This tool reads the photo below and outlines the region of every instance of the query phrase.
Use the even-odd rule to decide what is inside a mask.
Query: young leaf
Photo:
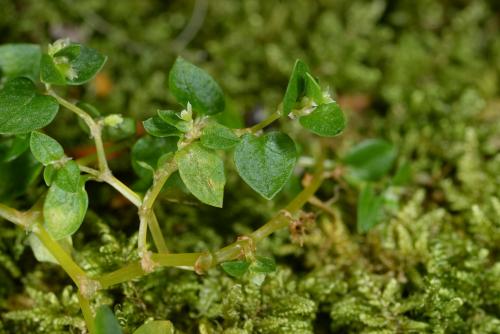
[[[238,144],[240,140],[238,136],[236,136],[232,130],[224,126],[217,123],[212,124],[208,125],[202,130],[202,134],[200,138],[202,145],[208,148],[217,150],[218,149],[226,150],[231,148]]]
[[[325,99],[324,99],[322,90],[317,81],[310,73],[305,73],[304,77],[305,83],[305,95],[310,98],[319,105],[323,104]]]
[[[391,182],[393,186],[403,186],[409,183],[412,177],[412,169],[410,163],[406,162],[399,166]]]
[[[350,149],[343,161],[350,167],[350,174],[357,179],[369,181],[377,181],[387,174],[393,165],[397,155],[397,149],[390,143],[381,139],[370,139],[364,141]]]
[[[180,118],[178,113],[171,110],[159,110],[158,112],[158,116],[166,123],[174,127],[180,131],[185,132],[189,131],[191,127],[190,123]]]
[[[381,212],[382,214],[383,197],[376,195],[372,185],[368,184],[362,190],[359,196],[357,207],[357,229],[359,233],[366,233],[375,226],[380,218]]]
[[[88,205],[88,197],[83,184],[80,184],[77,192],[69,192],[59,187],[53,183],[48,192],[44,203],[43,214],[45,222],[44,226],[52,237],[57,240],[59,240],[71,235],[77,231],[83,221]]]
[[[30,135],[28,134],[20,134],[14,136],[10,144],[10,146],[3,156],[3,161],[5,162],[9,162],[14,160],[20,156],[22,154],[29,148],[30,144]]]
[[[123,334],[122,330],[114,314],[110,308],[106,305],[102,305],[97,308],[95,317],[94,322],[95,334]]]
[[[225,100],[221,89],[214,79],[210,75],[200,68],[192,64],[180,57],[178,57],[173,66],[169,74],[169,84],[170,90],[177,100],[186,108],[189,101],[192,106],[193,110],[201,114],[212,115],[222,112],[225,108]]]
[[[250,265],[250,263],[246,261],[240,260],[236,260],[238,261],[233,261],[225,262],[221,263],[221,266],[224,271],[229,275],[236,278],[241,278],[247,271]]]
[[[318,106],[309,114],[299,118],[299,122],[303,127],[320,136],[329,137],[333,137],[341,133],[344,128],[345,128],[346,122],[344,115],[337,103],[333,102],[332,103],[324,104]]]
[[[154,117],[150,118],[143,122],[144,127],[147,133],[153,136],[158,137],[180,136],[181,132],[173,126],[166,123],[161,118],[157,116],[152,116]]]
[[[224,166],[222,159],[214,152],[205,148],[198,143],[193,143],[176,153],[175,158],[178,165],[180,175],[182,180],[191,193],[203,203],[217,207],[222,207],[225,181]]]
[[[304,62],[299,59],[297,59],[294,65],[287,87],[283,100],[282,104],[283,110],[284,115],[288,115],[294,108],[297,101],[304,95],[305,89],[305,85],[304,78],[305,74],[309,72],[308,66]]]
[[[242,140],[236,147],[234,155],[234,159],[238,173],[249,186],[266,199],[271,199],[283,188],[293,171],[297,158],[297,152],[295,144],[289,136],[280,132],[272,132],[259,137],[250,134],[244,135]]]
[[[132,162],[132,166],[137,175],[142,178],[147,178],[151,179],[152,175],[152,171],[156,169],[158,160],[163,155],[177,150],[177,142],[178,138],[171,137],[165,138],[158,138],[146,136],[139,139],[134,145],[131,152]]]
[[[27,77],[34,81],[38,79],[41,55],[41,51],[39,45],[29,44],[8,44],[0,46],[0,74],[8,80],[17,77]]]
[[[43,177],[45,182],[47,186],[51,186],[52,183],[54,179],[57,174],[57,170],[55,166],[53,165],[49,165],[47,166],[46,166],[43,173]]]
[[[49,136],[37,131],[34,131],[31,133],[30,144],[31,151],[37,160],[46,166],[60,160],[64,157],[64,151],[62,146],[55,140]]]
[[[250,269],[254,272],[263,273],[270,273],[276,271],[276,264],[273,258],[260,256],[256,256],[256,261],[252,264]]]
[[[53,183],[63,190],[67,192],[71,192],[73,193],[79,191],[80,187],[80,170],[77,163],[71,159],[65,163],[60,169],[58,169]]]
[[[16,134],[25,133],[42,128],[51,123],[58,111],[59,105],[53,97],[44,95],[37,93],[35,85],[28,78],[16,78],[7,82],[0,94],[0,133],[5,134]]]
[[[80,85],[85,83],[91,80],[102,68],[107,61],[107,57],[102,55],[96,50],[92,48],[87,47],[83,45],[79,45],[80,47],[80,51],[77,57],[69,61],[72,68],[76,75],[74,78],[67,79],[67,85]]]
[[[51,56],[47,54],[43,54],[41,59],[40,68],[40,80],[44,83],[55,85],[66,85],[66,79],[64,75],[58,67]]]
[[[50,252],[42,243],[37,236],[33,233],[31,233],[28,238],[29,244],[37,261],[42,262],[51,262],[49,263],[59,264],[57,260],[53,256]],[[72,249],[72,237],[68,237],[58,241],[59,243],[66,252],[71,253]]]
[[[159,320],[155,321],[151,321],[144,324],[135,331],[134,330],[133,334],[174,334],[174,328],[171,322],[166,320]]]

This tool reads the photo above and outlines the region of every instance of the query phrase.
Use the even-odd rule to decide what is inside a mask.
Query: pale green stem
[[[95,334],[94,322],[94,318],[90,305],[89,300],[84,296],[80,293],[78,293],[79,304],[82,311],[85,322],[88,330],[90,334]]]
[[[0,203],[0,217],[13,223],[24,228],[28,227],[27,226],[25,221],[23,218],[23,213],[19,211]]]
[[[250,130],[253,133],[255,133],[263,129],[268,126],[275,121],[280,118],[282,114],[281,110],[277,110],[265,119],[259,123],[251,127]]]
[[[140,196],[126,185],[110,173],[102,177],[102,180],[107,183],[120,193],[126,198],[133,204],[137,207],[140,207],[142,204],[142,200]]]

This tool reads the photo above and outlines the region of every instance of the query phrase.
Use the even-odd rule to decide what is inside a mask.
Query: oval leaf
[[[171,322],[166,320],[162,320],[160,321],[151,321],[146,323],[137,329],[133,334],[174,334],[174,328]]]
[[[171,110],[159,110],[158,112],[158,116],[165,122],[170,125],[182,132],[186,132],[190,130],[192,128],[191,127],[190,123],[180,118],[180,114]]]
[[[381,139],[370,139],[364,141],[350,149],[343,161],[350,167],[350,173],[352,177],[363,180],[372,181],[377,181],[387,174],[393,165],[397,155],[397,149],[390,143]]]
[[[43,214],[45,222],[44,225],[48,232],[54,239],[59,240],[71,235],[77,231],[83,221],[88,205],[88,197],[83,185],[84,184],[79,185],[80,189],[76,192],[69,192],[53,184],[50,188],[48,192],[44,203]]]
[[[189,101],[194,111],[202,114],[213,115],[224,111],[225,107],[225,100],[221,89],[217,83],[210,75],[200,68],[188,62],[179,56],[173,66],[169,74],[169,87],[171,92],[185,108]]]
[[[251,269],[253,272],[264,273],[270,273],[275,271],[276,269],[276,264],[273,258],[260,256],[256,256],[256,258],[255,262],[251,264]]]
[[[53,97],[44,95],[37,93],[35,85],[28,78],[16,78],[6,83],[4,88],[0,93],[0,133],[5,134],[16,134],[25,133],[45,127],[52,122],[58,111],[59,105]]]
[[[80,170],[77,163],[71,159],[65,163],[60,169],[58,169],[55,177],[54,182],[58,187],[68,192],[76,192],[80,190]]]
[[[53,163],[58,161],[64,157],[64,151],[62,146],[54,139],[49,136],[37,131],[31,133],[30,143],[30,147],[31,151],[37,160],[45,166]]]
[[[376,225],[379,221],[382,210],[383,201],[383,197],[376,195],[372,185],[366,185],[362,190],[359,196],[357,207],[357,229],[359,233],[366,233]]]
[[[80,47],[80,51],[77,57],[73,58],[69,63],[72,69],[76,73],[75,77],[67,79],[67,85],[80,85],[85,83],[91,80],[102,68],[107,61],[107,57],[102,55],[96,50],[92,48],[87,47],[83,45],[79,45]],[[69,48],[75,45],[73,44],[67,47]]]
[[[0,46],[0,71],[3,77],[9,80],[16,77],[27,77],[34,81],[38,79],[41,55],[41,50],[38,45],[30,44],[8,44]]]
[[[287,87],[282,104],[283,112],[286,116],[293,110],[297,101],[304,95],[305,91],[305,85],[304,78],[305,74],[309,72],[308,66],[304,62],[299,59],[297,59],[294,65]]]
[[[177,151],[177,142],[178,138],[171,137],[167,138],[158,138],[146,136],[139,139],[134,145],[131,152],[132,162],[132,166],[137,175],[142,178],[152,178],[152,172],[156,169],[159,158],[165,154]]]
[[[52,57],[48,54],[44,54],[41,59],[40,70],[40,80],[44,83],[55,85],[66,85],[66,79],[64,75],[58,68]]]
[[[161,118],[157,116],[152,116],[154,117],[150,118],[143,122],[144,127],[147,133],[153,136],[158,137],[180,136],[181,132],[173,126],[166,123]]]
[[[217,150],[218,149],[226,150],[231,148],[238,144],[240,140],[231,129],[217,123],[215,123],[207,126],[202,130],[202,134],[200,140],[203,146],[208,148]]]
[[[345,127],[346,121],[343,113],[337,103],[333,102],[332,103],[324,104],[318,106],[309,114],[299,118],[299,122],[303,127],[320,136],[329,137],[333,137],[341,133]]]
[[[250,263],[246,261],[240,260],[236,260],[238,261],[233,261],[225,262],[221,263],[221,266],[224,271],[229,275],[236,278],[241,278],[247,272],[250,265]]]
[[[106,305],[102,305],[97,308],[94,323],[95,334],[123,334],[122,330],[114,314],[110,308]]]
[[[224,166],[222,159],[214,152],[205,148],[198,143],[193,143],[176,153],[175,159],[178,165],[180,175],[182,180],[191,193],[203,203],[217,207],[222,207],[225,181]]]
[[[266,199],[271,199],[283,188],[293,171],[297,158],[297,152],[295,144],[289,136],[283,133],[277,132],[272,132],[260,137],[248,134],[244,136],[241,142],[237,145],[235,150],[234,159],[238,173],[249,186]]]

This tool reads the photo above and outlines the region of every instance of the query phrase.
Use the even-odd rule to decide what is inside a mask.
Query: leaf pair
[[[244,260],[240,260],[225,262],[221,264],[222,269],[229,275],[236,278],[241,278],[249,271],[256,273],[263,274],[267,274],[276,271],[276,265],[275,260],[269,257],[256,256],[255,261],[251,262]]]
[[[69,236],[76,232],[83,221],[88,205],[88,196],[84,187],[84,181],[81,177],[79,168],[76,162],[66,159],[62,146],[57,141],[46,135],[36,131],[31,134],[30,144],[31,150],[36,159],[46,167],[44,174],[45,180],[50,187],[45,199],[43,212],[44,220],[44,225],[47,230],[54,239],[59,240]]]
[[[122,334],[123,332],[116,318],[111,309],[107,306],[104,305],[97,308],[95,317],[94,322],[95,334]],[[146,323],[133,332],[133,334],[174,334],[174,327],[170,321],[162,320],[158,320],[156,321],[150,321]]]

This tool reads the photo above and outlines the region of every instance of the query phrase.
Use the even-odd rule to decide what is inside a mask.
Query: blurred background
[[[71,88],[67,95],[94,104],[105,114],[120,113],[141,121],[155,114],[157,109],[176,106],[167,88],[168,71],[179,54],[207,70],[221,84],[229,104],[222,121],[233,128],[253,124],[275,110],[282,98],[294,61],[301,57],[344,109],[350,124],[343,135],[330,141],[336,158],[365,138],[384,138],[398,147],[398,164],[409,163],[413,173],[409,184],[395,192],[395,206],[377,230],[365,237],[354,233],[356,199],[349,189],[340,189],[342,199],[333,205],[338,221],[324,220],[318,233],[310,236],[303,247],[290,245],[286,232],[263,244],[262,250],[274,256],[282,267],[265,290],[239,285],[216,273],[203,280],[184,273],[166,270],[140,282],[120,287],[99,297],[101,302],[114,302],[122,324],[128,331],[148,317],[177,319],[176,326],[186,332],[215,333],[360,333],[422,333],[497,333],[500,326],[500,263],[500,2],[495,0],[315,0],[292,0],[284,1],[242,0],[138,1],[0,0],[0,44],[21,42],[45,45],[65,36],[95,48],[110,58],[103,70],[88,86]],[[37,328],[40,333],[78,332],[81,322],[69,283],[58,271],[33,262],[24,246],[22,236],[9,227],[3,230],[0,242],[0,290],[1,334]],[[178,250],[214,249],[234,239],[236,235],[258,226],[280,206],[259,200],[235,178],[229,180],[226,211],[183,205],[172,207],[172,199],[165,202],[166,210],[159,213],[169,233],[182,236],[171,241]],[[94,205],[88,216],[87,236],[74,240],[86,270],[104,270],[124,261],[124,255],[135,244],[129,238],[136,225],[133,208],[125,209],[118,202],[112,211],[102,211],[112,200],[110,193],[95,186]],[[62,113],[48,131],[76,153],[90,140],[76,128],[76,120],[68,113]],[[113,160],[113,169],[120,175],[130,178],[129,157]],[[48,274],[56,276],[53,287],[43,284]],[[99,254],[93,254],[92,243],[102,245]],[[331,183],[322,195],[333,196]],[[109,227],[119,227],[123,232],[111,231]],[[277,202],[287,199],[287,190]],[[300,137],[303,147],[309,139]],[[199,227],[198,220],[208,221]]]

